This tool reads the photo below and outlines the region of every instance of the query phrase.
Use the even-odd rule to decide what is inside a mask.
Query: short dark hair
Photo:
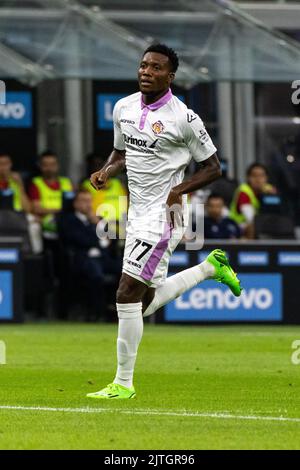
[[[173,74],[177,71],[179,65],[179,61],[177,53],[171,48],[167,46],[164,44],[159,43],[155,43],[151,45],[145,50],[143,55],[144,55],[149,52],[154,52],[162,54],[168,57],[169,60],[171,64]]]
[[[91,193],[88,189],[84,188],[79,188],[76,192],[74,196],[73,202],[75,202],[81,194],[87,194],[91,196],[92,196]]]
[[[266,166],[258,162],[253,162],[247,169],[247,170],[246,174],[248,178],[251,174],[253,170],[253,169],[258,168],[263,169],[268,177],[268,174],[269,176],[268,170]]]
[[[8,149],[2,148],[0,150],[0,157],[7,157],[11,158],[11,157],[8,151],[6,150]]]
[[[43,151],[39,156],[38,160],[41,161],[44,159],[42,158],[49,157],[53,157],[57,159],[58,161],[58,157],[57,154],[50,149],[46,149],[48,150]]]
[[[211,199],[222,199],[223,201],[224,202],[225,202],[224,197],[220,194],[216,192],[212,192],[214,193],[211,193],[208,197],[206,202],[208,203]]]

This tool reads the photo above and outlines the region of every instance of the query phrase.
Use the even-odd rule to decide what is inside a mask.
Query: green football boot
[[[99,391],[94,393],[90,393],[86,395],[88,398],[101,399],[131,399],[136,397],[136,395],[134,387],[128,388],[125,387],[121,385],[113,383],[112,383],[103,389]]]
[[[241,295],[242,289],[240,285],[240,281],[237,276],[237,275],[233,270],[230,265],[225,252],[219,249],[215,249],[207,256],[206,261],[213,265],[215,269],[215,275],[211,278],[228,286],[233,294],[237,297]]]

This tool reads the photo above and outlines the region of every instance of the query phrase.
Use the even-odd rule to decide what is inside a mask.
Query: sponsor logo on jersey
[[[123,123],[131,124],[135,124],[135,121],[130,120],[126,119],[121,119],[120,122]]]
[[[155,134],[159,134],[163,133],[163,132],[165,128],[162,122],[160,121],[158,121],[152,124],[152,129]]]
[[[190,123],[197,119],[197,115],[190,113],[188,113],[187,116],[187,122]]]
[[[148,147],[151,149],[155,148],[156,145],[158,141],[158,139],[157,139]]]
[[[126,262],[131,265],[140,269],[141,269],[142,266],[138,263],[134,261],[132,261],[128,259],[127,258]]]
[[[147,142],[146,140],[134,138],[131,134],[131,136],[127,136],[126,134],[123,134],[125,143],[131,143],[129,144],[135,145],[141,147],[147,147]]]
[[[138,151],[141,152],[150,154],[154,154],[154,149],[157,143],[158,139],[155,140],[152,144],[148,146],[147,144],[147,140],[141,139],[136,138],[131,135],[129,136],[125,134],[123,134],[124,141],[127,145],[127,149],[131,147],[135,151],[137,146],[138,147]]]
[[[209,141],[209,137],[208,133],[204,130],[200,130],[199,133],[200,133],[199,137],[201,144],[201,145],[205,145],[205,143]]]

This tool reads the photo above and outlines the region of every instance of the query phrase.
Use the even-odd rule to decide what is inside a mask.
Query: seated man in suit
[[[121,272],[121,260],[113,258],[109,252],[109,240],[99,240],[96,231],[96,227],[99,221],[98,217],[94,215],[92,204],[92,196],[87,190],[79,190],[76,195],[73,203],[74,207],[74,211],[62,215],[59,220],[59,233],[62,241],[65,247],[73,252],[74,259],[73,266],[73,273],[87,282],[88,291],[90,303],[90,318],[94,320],[105,315],[106,311],[106,304],[104,284],[104,274],[112,274],[118,277]]]

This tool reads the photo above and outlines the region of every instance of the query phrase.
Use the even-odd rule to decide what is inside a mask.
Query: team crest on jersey
[[[161,134],[164,130],[164,126],[162,122],[160,121],[158,121],[152,124],[152,129],[155,134]]]

